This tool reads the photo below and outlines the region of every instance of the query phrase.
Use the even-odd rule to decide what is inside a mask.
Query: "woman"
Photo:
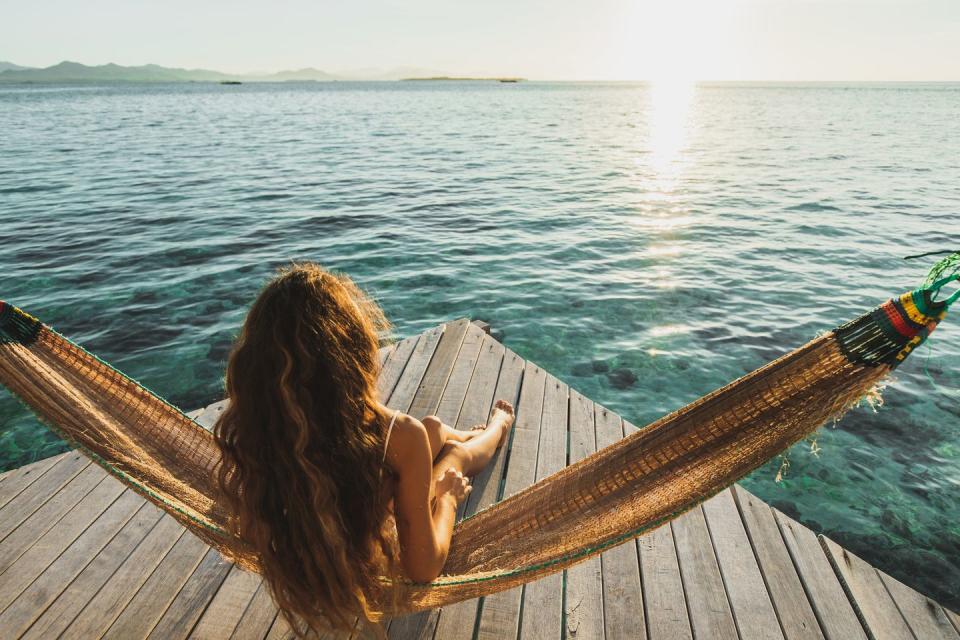
[[[277,604],[291,622],[297,617],[310,627],[352,628],[356,617],[375,620],[377,603],[390,597],[390,585],[404,579],[428,583],[440,574],[448,552],[458,503],[471,491],[466,478],[481,470],[505,441],[513,420],[513,408],[499,400],[488,423],[466,433],[450,428],[433,415],[418,419],[381,405],[375,388],[379,371],[378,334],[389,328],[381,310],[346,277],[333,274],[311,263],[282,270],[264,289],[251,308],[226,366],[226,391],[231,401],[214,428],[222,456],[217,478],[224,499],[233,515],[232,530],[258,552],[262,573],[272,589]]]

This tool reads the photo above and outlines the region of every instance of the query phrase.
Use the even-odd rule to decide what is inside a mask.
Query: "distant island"
[[[402,78],[401,81],[485,81],[507,83],[517,83],[525,80],[524,78],[514,77],[467,77],[445,76],[432,76],[428,77],[416,77]]]
[[[122,66],[113,63],[95,66],[90,66],[75,62],[65,61],[47,68],[26,68],[6,63],[0,63],[0,83],[62,83],[117,82],[145,83],[180,82],[209,82],[232,83],[240,82],[301,80],[326,81],[340,79],[333,75],[313,68],[265,74],[230,74],[211,70],[170,68],[152,64],[137,66]]]
[[[387,70],[377,69],[365,69],[335,74],[311,67],[267,73],[234,74],[205,69],[170,68],[154,64],[135,66],[124,66],[111,63],[92,66],[66,60],[46,68],[33,68],[0,61],[0,83],[49,83],[53,84],[76,83],[158,83],[205,82],[232,85],[250,82],[317,82],[340,81],[392,81],[406,79],[495,80],[505,82],[519,81],[519,78],[457,78],[439,75],[436,71],[406,67]]]

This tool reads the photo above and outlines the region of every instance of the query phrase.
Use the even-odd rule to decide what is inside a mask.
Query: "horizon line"
[[[531,77],[515,74],[482,74],[432,73],[428,75],[413,75],[395,79],[375,78],[350,78],[351,74],[360,71],[386,72],[408,70],[423,70],[414,65],[395,65],[390,67],[335,71],[329,71],[317,66],[300,66],[284,68],[277,70],[252,70],[236,72],[198,66],[167,66],[158,63],[124,64],[113,62],[90,64],[67,59],[45,66],[32,67],[12,62],[8,58],[0,61],[16,65],[23,68],[0,70],[0,76],[7,72],[44,70],[66,63],[77,64],[91,68],[113,65],[128,68],[152,66],[185,71],[205,71],[230,76],[263,77],[291,72],[311,70],[334,76],[343,76],[328,80],[289,80],[277,82],[393,82],[407,80],[445,79],[446,81],[495,80],[502,78],[513,78],[528,82],[610,82],[629,83],[633,82],[654,84],[666,82],[678,84],[727,83],[880,83],[945,84],[960,83],[960,77],[949,79],[898,79],[894,78],[874,79],[853,78],[837,79],[801,78],[782,79],[760,78],[604,78],[565,78]],[[247,82],[273,82],[269,80],[251,79]],[[182,81],[166,81],[174,84]]]

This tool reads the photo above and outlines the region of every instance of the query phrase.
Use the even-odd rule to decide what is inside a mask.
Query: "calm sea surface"
[[[220,398],[224,361],[248,305],[276,266],[305,258],[348,273],[376,295],[403,336],[463,315],[486,320],[502,333],[505,344],[641,426],[921,282],[932,259],[903,261],[903,255],[960,246],[960,85],[789,85],[653,86],[626,84],[334,83],[225,86],[0,87],[0,297],[23,307],[187,410]],[[792,449],[787,480],[776,484],[777,460],[760,469],[744,482],[751,491],[912,585],[960,609],[960,318],[947,319],[926,346],[900,369],[877,411],[861,408],[818,435],[819,456],[805,442]],[[15,467],[65,448],[5,391],[0,389],[0,469]]]

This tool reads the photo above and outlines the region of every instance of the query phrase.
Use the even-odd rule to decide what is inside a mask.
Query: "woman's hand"
[[[446,497],[452,498],[457,504],[461,501],[469,494],[472,489],[468,479],[459,471],[452,467],[450,467],[438,478],[435,487],[437,500]]]

